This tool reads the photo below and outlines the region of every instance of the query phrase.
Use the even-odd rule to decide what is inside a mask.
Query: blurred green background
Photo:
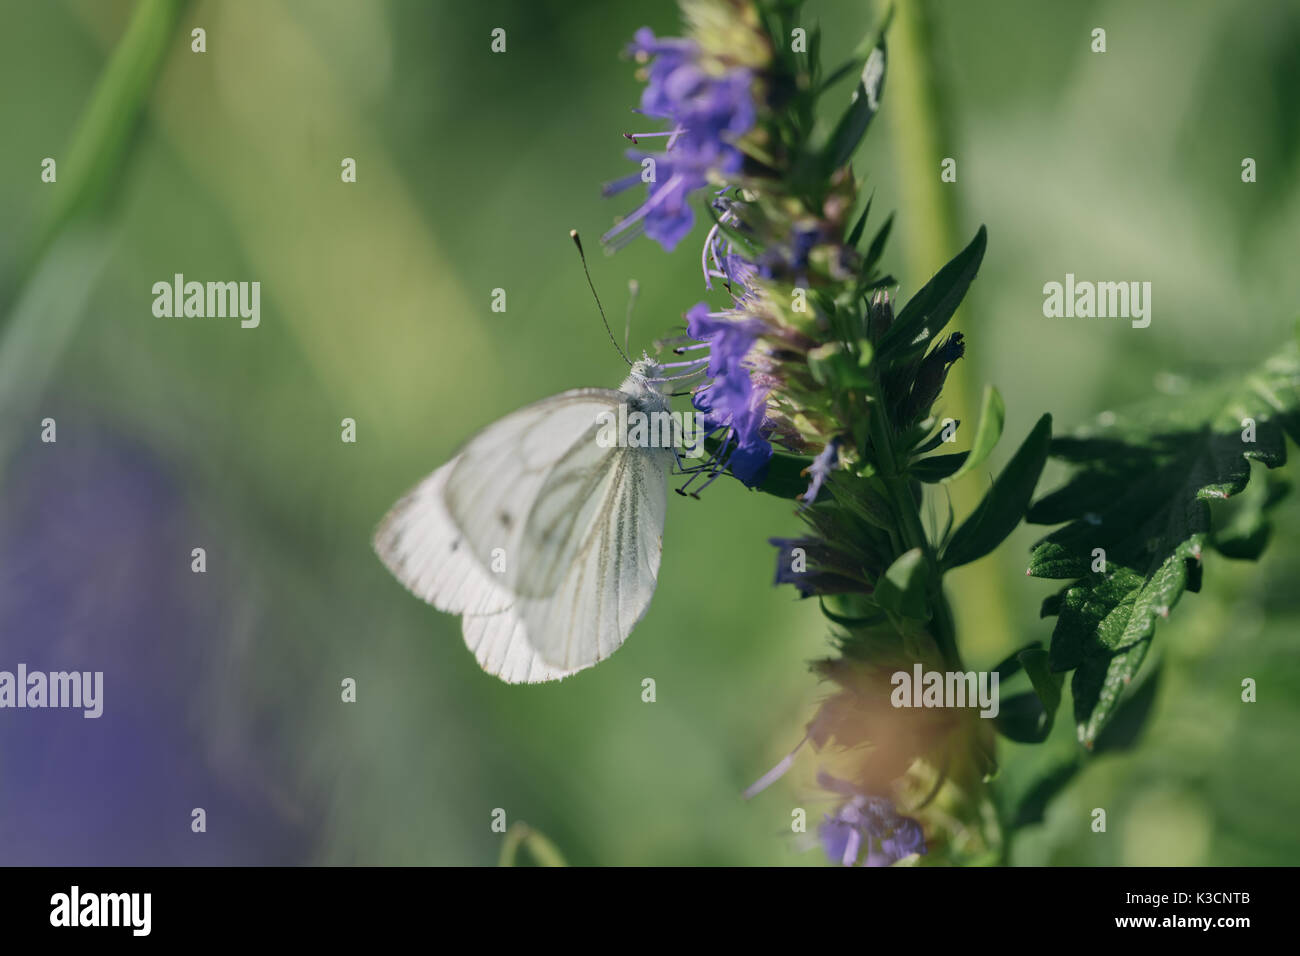
[[[524,403],[573,386],[618,384],[622,364],[605,337],[566,232],[579,227],[590,248],[633,198],[600,199],[599,184],[628,172],[621,133],[643,127],[633,66],[619,54],[637,26],[677,33],[675,5],[578,2],[199,2],[185,6],[160,36],[138,126],[115,104],[94,143],[121,141],[120,168],[103,149],[77,155],[93,91],[134,15],[130,2],[2,3],[3,149],[0,158],[0,666],[104,668],[106,717],[6,713],[0,730],[0,862],[494,864],[501,849],[492,810],[542,830],[570,862],[588,864],[821,864],[789,833],[792,807],[822,811],[810,752],[784,781],[748,804],[739,793],[797,742],[820,694],[806,663],[827,648],[818,608],[772,586],[770,537],[798,530],[789,505],[720,482],[699,502],[670,496],[662,576],[648,617],[613,659],[560,685],[507,686],[482,673],[460,639],[459,622],[410,598],[371,554],[369,535],[390,504],[480,427]],[[909,294],[985,222],[990,249],[965,311],[968,389],[993,381],[1007,398],[1007,436],[995,469],[1044,410],[1063,428],[1193,376],[1254,365],[1287,337],[1299,310],[1300,6],[1298,2],[929,3],[931,61],[892,51],[883,114],[854,164],[897,223],[885,264]],[[1206,591],[1186,598],[1155,639],[1163,666],[1148,725],[1134,749],[1095,759],[1013,844],[1012,863],[1270,864],[1300,860],[1300,666],[1299,507],[1288,502],[1260,566],[1207,555]],[[1027,548],[1044,529],[1022,528],[995,555],[952,576],[963,653],[978,668],[1051,631],[1036,610],[1049,585],[1023,578]],[[636,349],[669,332],[702,293],[697,233],[670,256],[643,240],[591,267],[611,316],[622,316],[630,277],[641,283],[630,336]],[[1153,282],[1152,324],[1043,318],[1042,285],[1065,276]],[[261,328],[243,331],[236,320],[154,318],[151,286],[180,272],[189,279],[262,282]],[[901,136],[927,122],[942,155],[958,159],[953,244],[903,198],[939,171],[898,162]],[[828,65],[837,64],[877,20],[871,3],[811,0],[806,19],[824,25]],[[1039,768],[1074,756],[1068,719],[1045,747],[1003,746],[1004,784],[1022,787]],[[907,71],[933,71],[939,106],[933,117],[896,115],[891,92]],[[902,253],[938,244],[922,275]],[[207,548],[208,574],[190,574],[190,548]],[[208,808],[208,833],[190,833],[190,808]],[[1239,702],[1244,676],[1259,680],[1259,703]],[[1108,833],[1090,832],[1091,808],[1108,809]],[[39,442],[42,418],[57,420],[58,443]],[[1090,53],[1090,31],[1107,29],[1108,52]],[[207,30],[207,53],[190,52],[191,28]],[[58,183],[40,182],[44,157],[58,160]],[[357,420],[357,444],[340,442],[342,418]],[[357,183],[339,181],[343,157],[357,160]],[[342,678],[356,678],[357,703],[340,702]],[[1240,182],[1245,156],[1258,161],[1258,183]],[[489,51],[493,28],[507,30],[507,52]],[[506,289],[507,312],[491,311],[492,289]],[[641,702],[644,677],[656,679],[657,702]]]

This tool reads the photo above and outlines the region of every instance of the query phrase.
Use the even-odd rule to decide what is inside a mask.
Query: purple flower
[[[874,848],[870,848],[863,865],[867,867],[884,867],[892,865],[895,860],[886,854]]]
[[[847,797],[834,814],[826,815],[818,830],[819,839],[829,860],[848,866],[856,863],[864,846],[867,851],[865,866],[888,866],[913,853],[925,854],[927,850],[921,825],[915,820],[898,814],[888,799],[863,793],[851,784],[823,772],[818,775],[818,782],[822,787]]]
[[[830,440],[821,453],[817,455],[808,469],[811,479],[809,487],[803,496],[803,501],[808,504],[814,503],[825,481],[838,463],[838,449],[841,440],[837,437]]]
[[[900,821],[892,835],[882,840],[882,850],[894,860],[901,859],[914,853],[925,854],[926,850],[923,831],[916,820],[900,816]]]
[[[790,239],[787,243],[770,246],[760,257],[757,268],[762,275],[769,278],[787,278],[805,275],[809,266],[810,254],[813,248],[824,240],[821,229],[795,226]]]
[[[705,414],[705,426],[711,430],[727,429],[728,463],[733,475],[752,488],[763,481],[773,450],[766,433],[766,401],[768,389],[756,385],[744,360],[765,327],[759,319],[728,313],[710,312],[706,303],[700,302],[686,313],[688,336],[709,345],[710,352],[706,370],[711,382],[696,391],[693,400],[694,407]]]
[[[851,561],[838,554],[820,538],[804,537],[800,538],[770,538],[768,542],[778,548],[775,585],[792,584],[799,590],[801,597],[862,592],[868,589],[865,583],[835,569],[851,565]]]
[[[735,252],[732,242],[721,229],[724,224],[744,232],[746,226],[737,218],[734,208],[741,204],[718,195],[713,201],[712,205],[718,221],[706,236],[701,256],[701,265],[706,287],[712,291],[712,278],[723,279],[736,307],[741,307],[752,301],[756,294],[754,281],[760,272],[754,263]]]
[[[827,816],[818,828],[818,837],[828,858],[833,862],[840,862],[846,866],[851,866],[856,862],[861,850],[862,838],[860,830],[853,824],[841,819]]]
[[[690,194],[706,183],[694,171],[665,156],[657,161],[654,180],[647,182],[647,200],[602,238],[607,241],[629,228],[640,223],[640,230],[670,251],[692,228],[695,216],[689,205]],[[642,181],[641,174],[634,174],[604,186],[602,191],[605,196],[613,195]],[[628,157],[637,158],[642,154],[629,150]]]
[[[650,62],[639,112],[650,117],[668,120],[672,125],[667,131],[627,135],[635,144],[643,139],[666,138],[665,150],[656,153],[633,150],[628,155],[654,174],[647,182],[647,201],[602,237],[607,243],[636,224],[668,252],[690,231],[695,218],[688,204],[691,195],[708,184],[711,173],[734,174],[740,170],[744,158],[734,143],[754,126],[758,114],[752,92],[754,76],[750,69],[731,69],[719,75],[701,68],[698,47],[691,39],[656,38],[650,29],[639,29],[628,51],[640,62]],[[617,193],[641,180],[640,174],[619,180],[605,187],[605,196]]]
[[[647,84],[642,96],[642,110],[652,116],[663,116],[668,114],[673,102],[667,91],[671,79],[678,70],[691,67],[699,50],[693,40],[679,38],[656,38],[650,27],[643,27],[635,32],[635,36],[627,51],[638,61],[651,63],[647,72]]]
[[[737,446],[728,459],[728,465],[733,475],[748,487],[758,487],[766,477],[768,466],[773,453],[772,446],[764,439],[758,438]]]
[[[710,348],[708,373],[711,378],[724,377],[738,369],[743,370],[743,360],[765,329],[763,322],[759,319],[727,312],[711,312],[707,303],[699,302],[685,313],[688,337],[701,342],[707,342]],[[750,377],[745,370],[745,379]]]
[[[743,300],[754,297],[753,283],[758,274],[758,270],[752,262],[733,252],[728,252],[723,258],[723,271],[735,290],[737,286],[740,291],[739,298]]]

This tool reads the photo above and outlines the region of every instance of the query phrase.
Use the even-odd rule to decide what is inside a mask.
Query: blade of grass
[[[161,64],[175,36],[175,25],[188,0],[140,0],[119,42],[93,90],[60,166],[61,177],[52,203],[20,273],[30,277],[60,231],[99,212],[114,195]]]
[[[563,867],[567,865],[558,848],[546,837],[526,824],[521,822],[510,826],[504,838],[499,861],[501,867],[512,867],[517,865],[516,861],[520,850],[526,848],[538,865],[549,867]]]
[[[54,201],[22,265],[15,296],[0,316],[0,404],[8,413],[0,433],[0,473],[20,429],[32,428],[31,414],[64,347],[84,315],[90,295],[110,255],[113,235],[98,215],[115,195],[134,137],[181,12],[188,0],[139,0],[122,37],[100,77],[71,139]]]

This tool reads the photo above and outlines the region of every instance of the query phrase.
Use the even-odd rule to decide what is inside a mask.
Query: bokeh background
[[[543,832],[569,862],[585,864],[822,864],[788,832],[792,807],[821,811],[810,753],[787,778],[750,804],[739,793],[797,742],[820,692],[805,663],[827,647],[818,609],[773,586],[770,537],[798,529],[789,504],[719,483],[699,502],[671,497],[660,586],[648,617],[613,659],[560,685],[509,687],[481,673],[450,618],[411,599],[371,555],[369,534],[391,503],[477,429],[525,402],[577,385],[614,385],[622,378],[565,232],[576,225],[590,248],[628,204],[600,198],[599,185],[629,170],[622,154],[640,89],[620,49],[639,25],[673,34],[679,17],[672,3],[518,2],[93,2],[2,3],[0,47],[0,668],[104,670],[105,716],[56,711],[0,711],[0,863],[494,864],[503,838],[489,828],[495,807]],[[909,294],[985,222],[990,246],[962,319],[970,347],[954,411],[987,380],[1002,389],[1009,411],[1000,463],[1044,410],[1062,427],[1200,376],[1251,366],[1285,339],[1300,309],[1300,3],[956,1],[927,3],[930,46],[892,50],[882,115],[855,163],[881,208],[899,211],[886,264]],[[1039,864],[1268,864],[1300,861],[1299,506],[1289,502],[1261,565],[1207,555],[1206,585],[1160,626],[1148,725],[1127,749],[1094,757],[1017,837],[1010,861]],[[1023,578],[1027,548],[1043,530],[1023,527],[995,555],[952,576],[963,653],[980,668],[1049,631],[1036,610],[1049,585]],[[670,256],[644,240],[591,266],[610,313],[622,316],[630,277],[641,283],[630,336],[636,349],[669,332],[701,294],[694,238]],[[1152,324],[1043,318],[1042,284],[1065,276],[1152,281]],[[153,317],[151,286],[179,272],[191,279],[262,282],[262,323]],[[872,3],[810,0],[806,19],[823,24],[828,62],[838,63],[877,20]],[[1006,787],[1076,757],[1067,718],[1047,746],[1001,750]],[[960,166],[942,221],[914,200],[939,173],[907,151],[920,131]],[[923,74],[934,82],[928,109],[890,96]],[[1259,680],[1259,703],[1239,702],[1243,676]],[[1091,808],[1108,809],[1108,834],[1090,832]],[[1107,29],[1108,53],[1090,53],[1090,30]],[[58,183],[40,182],[42,158],[58,160]],[[191,548],[206,548],[208,573],[191,573]],[[190,832],[191,808],[207,810],[207,833]],[[340,182],[342,158],[356,158],[358,182]],[[207,30],[207,53],[190,52],[190,30]],[[57,444],[39,441],[44,417],[57,420]],[[507,53],[489,52],[493,28],[507,30]],[[357,443],[340,442],[342,418],[357,420]],[[1258,161],[1258,183],[1240,181],[1245,156]],[[340,702],[343,678],[357,680],[357,703]],[[642,678],[657,680],[657,702],[641,702]],[[507,312],[491,312],[492,289],[507,290]]]

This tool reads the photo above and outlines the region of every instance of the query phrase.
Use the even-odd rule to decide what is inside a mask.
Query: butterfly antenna
[[[626,355],[630,334],[630,327],[633,309],[639,294],[639,282],[635,279],[629,279],[628,287],[629,289],[629,297],[626,315],[625,324],[624,352]]]
[[[582,244],[576,229],[570,229],[570,236],[577,248],[585,275],[611,342],[630,368],[633,364],[627,356],[626,351],[620,347],[613,333],[598,296],[588,268]]]

